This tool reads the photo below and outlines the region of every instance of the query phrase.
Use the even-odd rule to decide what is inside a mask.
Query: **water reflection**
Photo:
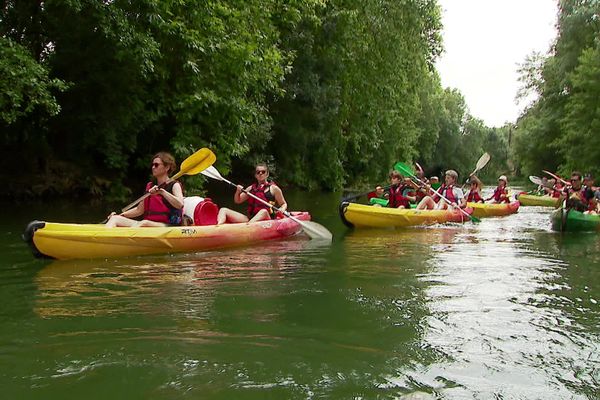
[[[77,260],[55,261],[40,270],[35,279],[39,292],[35,309],[40,316],[62,316],[157,312],[158,308],[167,305],[174,308],[183,303],[206,310],[214,292],[221,285],[232,285],[228,290],[233,290],[236,281],[258,283],[281,279],[290,275],[302,265],[302,259],[306,257],[316,257],[327,251],[327,247],[318,242],[299,237],[291,240],[271,242],[259,247],[191,254],[109,260]]]
[[[395,375],[388,377],[390,385],[419,387],[454,398],[500,398],[504,396],[530,398],[582,398],[598,391],[598,308],[583,311],[595,315],[592,321],[580,319],[582,310],[576,311],[564,299],[565,292],[572,290],[567,271],[577,266],[565,256],[571,252],[581,255],[582,248],[598,257],[598,249],[592,238],[574,240],[549,233],[544,225],[531,234],[531,226],[548,218],[534,211],[489,222],[485,220],[470,232],[459,232],[451,243],[437,243],[432,245],[434,252],[428,261],[429,269],[420,278],[424,283],[424,298],[429,314],[425,319],[423,345],[442,355],[441,360],[407,369],[400,368]],[[529,217],[529,223],[521,224],[522,220]]]

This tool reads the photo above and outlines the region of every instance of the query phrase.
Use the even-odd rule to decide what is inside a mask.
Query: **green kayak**
[[[595,231],[600,231],[600,215],[596,214],[586,214],[572,209],[568,210],[563,208],[559,208],[551,213],[552,230],[564,232],[567,231],[572,232]]]

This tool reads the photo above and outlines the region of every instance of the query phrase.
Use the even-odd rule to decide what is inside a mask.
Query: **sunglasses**
[[[268,172],[265,170],[256,170],[255,173],[256,175],[260,175],[265,174]]]
[[[164,165],[160,163],[152,163],[151,166],[152,168],[156,168],[161,165]]]
[[[570,182],[576,182],[580,181],[580,179],[570,179]]]

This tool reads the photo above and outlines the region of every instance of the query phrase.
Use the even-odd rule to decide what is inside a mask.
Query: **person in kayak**
[[[484,200],[481,195],[481,191],[482,183],[477,176],[473,175],[469,178],[470,189],[467,195],[467,202],[484,203]]]
[[[234,202],[237,204],[248,203],[247,216],[234,210],[224,207],[220,209],[217,218],[217,224],[252,222],[277,218],[278,213],[273,208],[266,205],[250,196],[245,192],[248,192],[283,211],[287,211],[287,203],[280,188],[272,181],[268,180],[269,174],[268,166],[264,163],[260,163],[255,166],[255,174],[256,182],[244,189],[242,185],[238,185],[234,197]]]
[[[461,189],[455,186],[458,179],[458,173],[454,170],[448,170],[445,174],[444,182],[437,191],[447,199],[452,207],[460,207],[462,208],[466,206],[466,200]],[[434,209],[438,209],[443,210],[448,208],[448,203],[435,193],[430,196],[426,196],[417,206],[417,210]],[[434,191],[430,188],[429,188],[432,192]]]
[[[368,193],[367,198],[370,204],[375,205],[381,206],[383,204],[387,204],[388,200],[387,194],[385,190],[381,185],[377,185],[374,191]]]
[[[388,190],[387,195],[389,201],[387,206],[390,208],[410,208],[410,203],[415,202],[416,198],[409,177],[407,181],[397,170],[392,170],[389,175],[391,185]]]
[[[135,207],[119,214],[114,212],[110,214],[106,226],[111,227],[145,227],[176,226],[182,224],[184,198],[182,185],[177,181],[169,181],[169,175],[177,170],[177,166],[174,158],[170,153],[164,152],[158,152],[152,159],[151,168],[153,177],[156,182],[148,182],[146,186],[146,192],[151,195],[147,197]],[[140,216],[144,218],[140,221],[132,219]]]
[[[498,185],[491,196],[484,201],[490,201],[490,203],[510,203],[509,195],[507,187],[507,178],[505,175],[501,175],[498,179]]]
[[[565,207],[568,209],[574,209],[581,212],[590,211],[594,210],[594,206],[593,202],[594,194],[593,189],[583,186],[582,174],[578,171],[573,171],[570,178],[570,186],[565,186],[562,193],[561,199],[566,200]]]

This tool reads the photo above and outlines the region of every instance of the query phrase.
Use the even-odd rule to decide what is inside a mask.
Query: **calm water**
[[[338,219],[336,207],[339,195],[290,195],[288,200],[298,208],[309,208],[316,220],[335,233],[332,246],[322,246],[303,237],[260,246],[195,254],[111,260],[54,262],[34,260],[19,235],[30,219],[100,221],[106,209],[87,215],[83,206],[75,213],[66,204],[20,207],[10,214],[2,230],[0,272],[0,385],[4,398],[68,399],[145,398],[162,399],[194,398],[221,399],[351,398],[466,399],[600,399],[600,239],[597,234],[560,234],[550,231],[548,209],[523,207],[518,214],[502,218],[487,219],[478,224],[452,225],[400,230],[347,230]]]

